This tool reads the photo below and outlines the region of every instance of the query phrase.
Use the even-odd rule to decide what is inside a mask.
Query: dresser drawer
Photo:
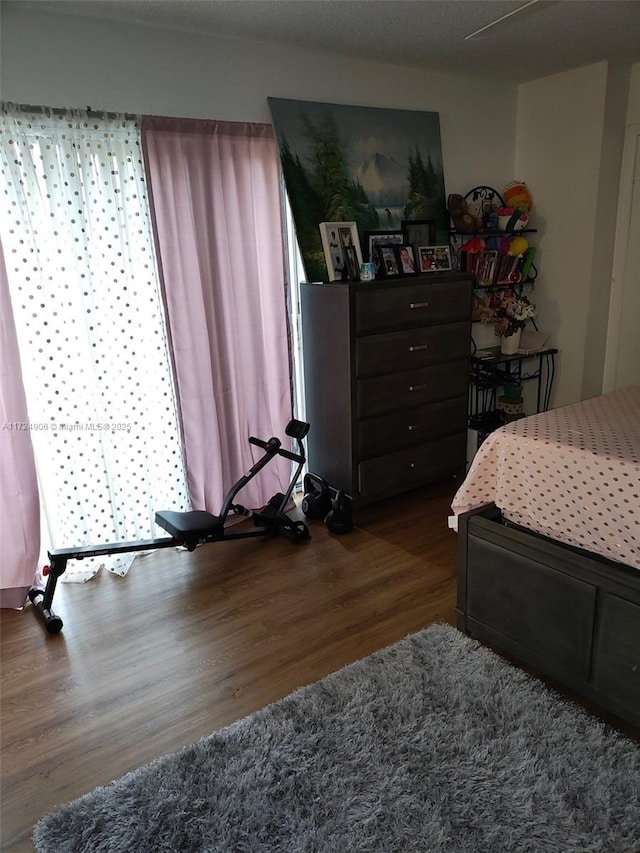
[[[464,467],[466,452],[466,431],[359,463],[359,480],[360,494],[364,499],[378,494],[402,492]]]
[[[355,298],[355,324],[356,334],[368,333],[388,328],[410,325],[421,325],[442,323],[468,319],[471,314],[472,289],[469,279],[445,282],[421,283],[413,285],[396,284],[384,289],[373,289],[356,293]]]
[[[360,457],[374,456],[404,448],[465,430],[467,417],[467,395],[435,403],[358,421],[357,429],[358,443],[358,453]]]
[[[468,355],[464,357],[451,363],[438,364],[420,369],[391,374],[368,379],[358,380],[356,384],[356,411],[359,418],[390,412],[404,408],[411,408],[467,394],[469,375]]]
[[[470,323],[465,322],[435,326],[418,327],[379,335],[367,336],[356,340],[356,376],[360,377],[380,373],[394,373],[427,365],[451,361],[468,357],[470,349]]]

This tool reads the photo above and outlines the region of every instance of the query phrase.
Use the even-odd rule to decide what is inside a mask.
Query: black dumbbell
[[[351,501],[342,490],[338,490],[335,497],[332,501],[332,508],[326,516],[325,521],[328,528],[332,533],[339,534],[350,532],[354,528]]]
[[[329,484],[321,477],[312,473],[306,473],[303,480],[304,496],[301,504],[302,512],[307,518],[314,519],[324,519],[332,506]]]

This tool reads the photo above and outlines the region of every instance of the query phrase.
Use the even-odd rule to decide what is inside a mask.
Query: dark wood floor
[[[136,559],[126,580],[104,573],[85,585],[59,584],[53,609],[64,619],[63,633],[49,637],[32,609],[1,612],[1,730],[0,849],[5,853],[32,850],[31,833],[34,823],[50,810],[256,710],[298,688],[434,622],[454,623],[456,535],[446,527],[456,483],[450,480],[365,510],[358,529],[344,536],[331,535],[322,522],[311,522],[312,540],[296,546],[281,538],[231,541],[201,547],[193,554],[168,548]]]
[[[48,811],[159,756],[175,750],[343,666],[436,621],[454,622],[456,536],[446,526],[456,482],[451,480],[365,510],[358,529],[344,536],[331,535],[322,522],[311,522],[312,540],[297,546],[277,537],[205,545],[192,554],[168,548],[136,559],[126,580],[104,573],[86,585],[58,584],[53,608],[65,622],[61,635],[48,636],[30,605],[23,612],[2,611],[2,727],[1,850],[30,851],[32,825]]]

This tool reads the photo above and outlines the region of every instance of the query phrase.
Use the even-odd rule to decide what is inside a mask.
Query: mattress
[[[452,508],[455,515],[494,502],[506,519],[555,540],[640,569],[640,384],[594,398],[517,420],[492,432],[478,449],[464,482],[454,497]]]

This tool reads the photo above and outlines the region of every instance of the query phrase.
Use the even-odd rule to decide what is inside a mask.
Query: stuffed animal
[[[527,213],[531,211],[533,204],[531,192],[525,183],[521,181],[513,181],[506,186],[503,194],[506,205]]]
[[[470,212],[468,203],[462,195],[458,194],[451,194],[448,196],[447,207],[454,227],[457,232],[465,234],[473,233],[482,230],[483,224],[481,218],[474,215]]]
[[[521,230],[527,226],[529,219],[528,213],[513,207],[502,207],[497,209],[497,223],[499,231],[509,231],[511,232]]]

